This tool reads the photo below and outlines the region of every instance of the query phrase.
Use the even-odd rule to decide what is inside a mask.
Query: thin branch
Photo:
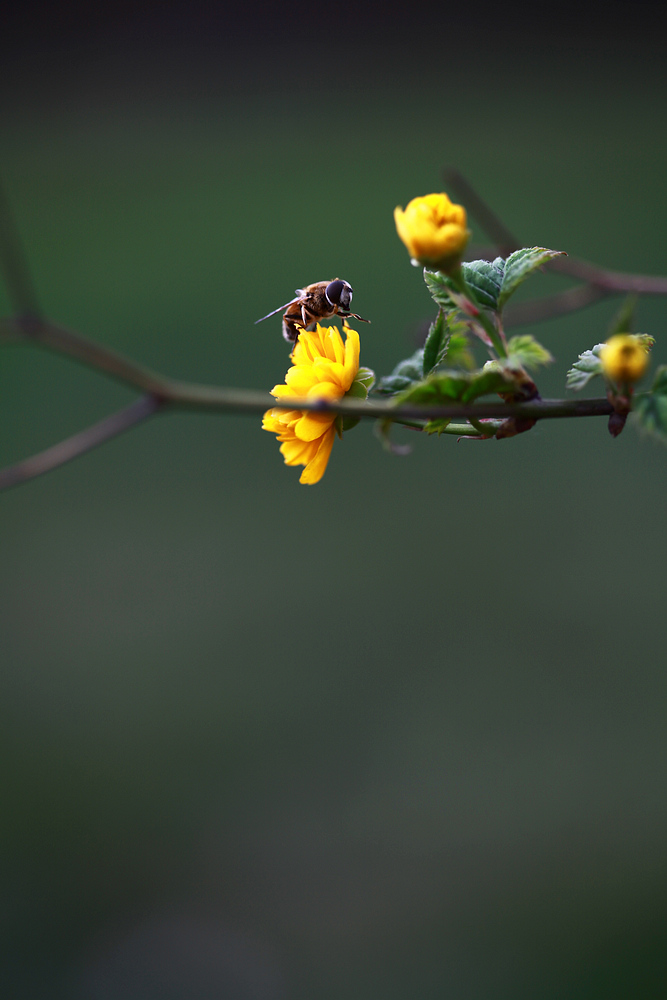
[[[12,318],[0,320],[0,337],[39,343],[43,347],[68,356],[88,367],[98,370],[125,384],[129,384],[145,393],[158,396],[169,381],[166,377],[152,371],[112,349],[95,342],[88,338],[44,320],[39,320],[27,330],[21,319]]]
[[[514,326],[528,323],[532,323],[558,317],[583,308],[607,297],[610,293],[599,286],[584,284],[550,295],[530,300],[508,307],[504,315],[507,326]]]
[[[560,257],[548,262],[546,266],[557,272],[581,279],[604,290],[609,294],[631,293],[649,295],[667,295],[667,278],[661,276],[633,274],[617,272],[594,265],[579,258],[571,257]]]
[[[172,381],[168,395],[162,396],[163,404],[193,410],[225,411],[246,414],[261,413],[268,409],[296,410],[338,414],[369,419],[387,419],[395,422],[446,418],[453,419],[474,419],[520,417],[528,419],[544,419],[586,417],[609,415],[614,409],[606,398],[541,400],[519,403],[494,402],[467,404],[454,403],[443,405],[397,405],[390,402],[379,402],[374,399],[363,401],[347,398],[336,401],[321,399],[310,400],[281,398],[276,400],[264,393]]]
[[[346,398],[338,401],[321,400],[283,399],[279,401],[264,393],[171,381],[168,397],[146,396],[120,411],[32,457],[0,471],[0,491],[27,481],[54,469],[124,432],[161,410],[171,406],[193,410],[258,414],[270,408],[304,410],[353,416],[370,419],[384,418],[396,422],[447,418],[469,420],[473,425],[481,419],[516,417],[544,419],[603,416],[611,414],[613,408],[607,399],[565,400],[539,400],[517,404],[502,403],[454,404],[443,406],[400,406],[372,401],[361,402]],[[455,433],[463,433],[463,429],[456,429]]]
[[[144,396],[127,407],[32,457],[0,470],[0,491],[37,477],[58,467],[87,452],[140,423],[157,412],[162,405],[160,400],[151,396]]]

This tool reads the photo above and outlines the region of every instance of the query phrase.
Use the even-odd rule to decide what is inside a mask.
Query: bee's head
[[[336,279],[327,285],[325,292],[325,297],[332,306],[339,307],[348,312],[353,294],[352,288],[348,282],[340,279]]]

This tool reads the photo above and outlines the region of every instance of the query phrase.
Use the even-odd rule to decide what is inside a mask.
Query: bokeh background
[[[548,422],[516,440],[473,444],[396,434],[414,447],[405,459],[385,454],[366,423],[337,443],[324,481],[306,489],[256,419],[182,413],[158,418],[66,467],[1,496],[1,995],[22,1000],[291,1000],[664,997],[667,908],[666,696],[664,638],[667,453],[629,428],[614,441],[601,421]],[[383,375],[413,349],[420,324],[432,317],[430,299],[393,230],[392,208],[442,186],[442,166],[456,165],[524,242],[558,248],[618,270],[667,274],[663,56],[650,5],[562,5],[540,11],[480,3],[471,10],[261,4],[91,5],[30,3],[9,15],[3,31],[2,174],[47,315],[172,376],[264,390],[281,380],[289,362],[278,319],[252,325],[304,283],[341,275],[355,288],[354,307],[373,322],[362,329],[362,362]],[[0,363],[2,465],[38,451],[131,401],[130,391],[65,359],[23,346],[3,345]],[[562,395],[566,370],[580,351],[603,338],[617,303],[608,302],[532,330],[558,359],[541,380],[543,395]],[[639,328],[658,337],[654,362],[666,362],[664,299],[641,301]],[[527,295],[567,286],[547,274],[526,288]]]

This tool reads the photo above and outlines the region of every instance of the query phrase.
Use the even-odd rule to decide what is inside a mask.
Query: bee
[[[332,281],[323,281],[311,284],[302,289],[297,289],[295,298],[255,322],[258,323],[283,311],[282,330],[285,341],[293,344],[297,341],[299,333],[298,327],[305,329],[319,321],[338,315],[345,319],[352,317],[362,322],[371,322],[349,311],[353,291],[351,286],[347,281],[337,278]]]

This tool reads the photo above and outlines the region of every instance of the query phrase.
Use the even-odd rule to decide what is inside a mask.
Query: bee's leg
[[[302,310],[303,324],[305,330],[312,330],[316,326],[318,319],[313,313],[304,306],[302,306]]]
[[[295,321],[292,317],[283,316],[282,330],[284,339],[289,343],[294,345],[298,338],[298,333]]]

